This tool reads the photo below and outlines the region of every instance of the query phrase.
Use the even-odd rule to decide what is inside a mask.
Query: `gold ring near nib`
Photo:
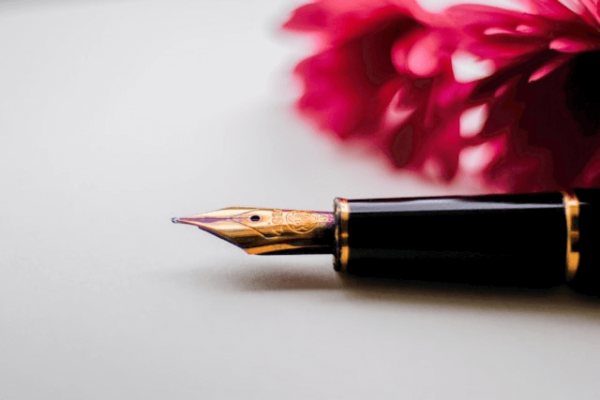
[[[335,221],[333,213],[309,211],[241,207],[231,207],[207,213],[183,218],[173,218],[172,222],[196,226],[241,248],[248,253],[265,255],[276,254],[329,254],[333,253],[334,241]]]

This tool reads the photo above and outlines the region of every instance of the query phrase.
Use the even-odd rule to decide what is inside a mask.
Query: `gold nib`
[[[231,207],[187,218],[173,218],[171,222],[194,225],[227,241],[241,248],[249,254],[329,254],[333,253],[334,243],[335,220],[333,214],[324,212],[238,207]]]

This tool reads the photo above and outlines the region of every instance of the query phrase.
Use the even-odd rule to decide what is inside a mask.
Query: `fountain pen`
[[[270,255],[313,254],[333,254],[335,271],[354,275],[428,281],[490,285],[495,286],[554,287],[565,283],[579,291],[593,293],[600,291],[600,189],[576,189],[570,192],[438,197],[350,200],[335,198],[333,212],[308,211],[246,207],[232,207],[184,218],[172,218],[173,223],[193,225],[241,248],[249,254]]]

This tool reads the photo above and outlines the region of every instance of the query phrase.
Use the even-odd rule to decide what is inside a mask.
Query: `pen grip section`
[[[544,287],[559,285],[565,281],[565,269],[567,234],[563,195],[559,193],[496,195],[465,197],[457,197],[351,200],[347,202],[347,247],[346,258],[340,268],[351,274],[415,280],[515,286],[522,285]]]

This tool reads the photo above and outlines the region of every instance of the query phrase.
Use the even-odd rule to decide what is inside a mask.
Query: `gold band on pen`
[[[563,192],[567,231],[566,273],[566,278],[568,282],[576,276],[580,261],[580,254],[578,250],[578,245],[580,237],[579,225],[580,203],[575,194],[567,193]]]
[[[339,271],[345,271],[347,267],[349,258],[348,233],[348,228],[349,214],[350,210],[348,201],[346,199],[336,198],[334,202],[334,208],[336,223],[335,235],[336,243],[335,265],[335,269]]]

